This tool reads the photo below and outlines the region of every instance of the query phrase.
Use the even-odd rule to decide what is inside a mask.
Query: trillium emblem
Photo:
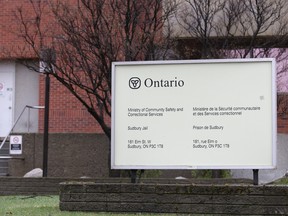
[[[129,83],[129,87],[132,89],[136,89],[140,88],[141,84],[141,82],[140,78],[136,77],[132,77],[131,79],[130,77]]]

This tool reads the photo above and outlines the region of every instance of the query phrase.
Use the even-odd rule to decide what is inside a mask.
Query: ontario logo
[[[177,76],[173,79],[169,80],[162,79],[158,80],[154,80],[151,78],[146,78],[143,82],[143,86],[147,88],[171,88],[184,87],[184,83],[185,84],[183,80],[178,80]],[[140,78],[136,77],[132,77],[129,81],[129,87],[132,89],[139,89],[141,86],[141,82]]]
[[[136,89],[140,88],[141,84],[141,82],[140,78],[136,77],[132,77],[131,79],[130,77],[129,83],[129,87],[132,89]]]

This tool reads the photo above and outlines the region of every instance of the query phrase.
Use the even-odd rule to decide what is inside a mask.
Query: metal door
[[[13,64],[0,64],[0,137],[4,137],[8,135],[10,128],[11,130],[13,119],[13,110],[14,90],[14,85],[15,67],[13,67]]]

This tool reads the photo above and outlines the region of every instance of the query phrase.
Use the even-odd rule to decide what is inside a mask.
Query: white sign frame
[[[269,58],[261,59],[237,59],[203,60],[157,61],[127,62],[112,62],[112,101],[111,168],[116,169],[272,169],[276,167],[276,144],[277,124],[276,101],[276,78],[275,59]],[[197,106],[192,106],[193,100],[186,100],[191,96],[197,99]],[[192,130],[185,119],[193,117]],[[149,141],[157,146],[147,148],[143,146]],[[149,110],[145,112],[145,108],[151,109],[156,116],[149,117]],[[241,91],[234,87],[238,82],[242,82]],[[142,85],[139,88],[137,79],[133,81],[135,77],[140,79]],[[171,97],[180,99],[171,104]],[[196,94],[193,86],[197,86],[200,91]],[[193,149],[193,159],[188,158]],[[204,89],[213,86],[210,92]],[[177,148],[172,146],[172,142],[177,143]],[[256,126],[251,134],[252,125]],[[167,124],[175,129],[170,130]],[[196,134],[194,139],[189,135]],[[216,148],[217,143],[222,145]],[[180,128],[181,123],[185,128]],[[209,103],[206,96],[209,95]]]

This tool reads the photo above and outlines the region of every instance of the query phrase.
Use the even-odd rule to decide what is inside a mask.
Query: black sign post
[[[48,169],[48,144],[49,126],[49,111],[50,87],[50,80],[49,73],[46,73],[45,82],[45,105],[44,122],[44,126],[43,145],[43,177],[47,177]]]
[[[253,184],[255,185],[259,185],[259,169],[253,169]]]

